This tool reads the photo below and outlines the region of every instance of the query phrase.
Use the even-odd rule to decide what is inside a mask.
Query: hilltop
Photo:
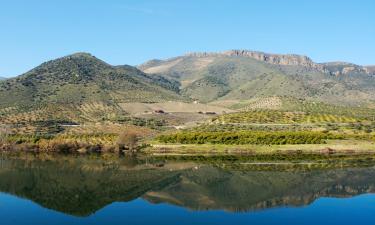
[[[162,77],[147,75],[135,68],[130,66],[124,66],[116,67],[108,64],[87,53],[77,53],[72,55],[67,56],[54,60],[46,62],[26,73],[15,78],[9,79],[0,86],[0,104],[2,107],[15,106],[22,104],[56,103],[59,104],[82,103],[90,101],[120,102],[139,101],[163,101],[171,99],[180,99],[176,92],[176,88],[174,83]]]
[[[182,100],[178,93],[178,83],[160,76],[150,76],[131,66],[113,66],[87,53],[77,53],[46,62],[35,68],[19,76],[5,80],[0,85],[0,108],[1,122],[5,124],[29,124],[35,122],[56,121],[69,121],[73,122],[106,120],[115,119],[127,113],[118,105],[122,103],[133,102],[163,102],[171,100]]]
[[[262,98],[276,96],[282,96],[308,99],[306,100],[348,105],[371,104],[375,99],[375,80],[373,67],[365,67],[349,63],[315,63],[308,56],[271,54],[244,50],[233,50],[219,53],[191,53],[165,60],[151,60],[137,67],[146,73],[162,75],[180,82],[181,93],[185,96],[205,102],[235,100],[247,100],[255,98]]]

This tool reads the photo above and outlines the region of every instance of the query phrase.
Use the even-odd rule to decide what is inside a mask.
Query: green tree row
[[[297,132],[290,131],[286,132],[282,131],[274,132],[264,132],[242,131],[237,132],[180,132],[172,134],[161,135],[157,137],[157,140],[164,143],[198,144],[248,144],[267,145],[271,144],[273,145],[296,144],[319,144],[324,143],[328,139],[341,139],[345,138],[341,135],[335,135],[326,133],[318,132],[303,132],[305,131]]]

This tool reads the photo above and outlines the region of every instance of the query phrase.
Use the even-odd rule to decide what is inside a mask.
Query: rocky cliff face
[[[320,71],[327,72],[324,65],[313,62],[309,57],[300,55],[290,54],[283,55],[281,54],[270,54],[262,52],[245,50],[231,50],[218,53],[210,53],[206,52],[196,53],[189,53],[185,56],[201,57],[216,56],[232,56],[247,57],[251,58],[268,63],[277,65],[281,65],[302,66]]]
[[[371,67],[365,67],[358,65],[350,63],[342,62],[331,62],[322,64],[332,75],[341,76],[339,75],[358,74],[365,74],[372,75],[375,71],[371,71]]]
[[[308,57],[294,54],[289,55],[271,54],[260,52],[244,50],[232,50],[214,53],[205,52],[191,53],[164,60],[152,60],[137,67],[144,72],[150,74],[157,74],[180,82],[180,94],[187,96],[192,99],[197,99],[202,102],[209,102],[217,100],[248,100],[254,98],[260,98],[278,96],[286,96],[296,98],[307,98],[328,103],[356,105],[360,103],[368,103],[375,98],[375,75],[371,75],[369,68],[349,63],[338,62],[330,63],[317,63]]]
[[[231,57],[235,56],[242,57],[248,57],[260,61],[276,65],[291,66],[301,66],[306,68],[311,69],[324,73],[339,76],[339,75],[358,74],[362,74],[375,75],[375,66],[371,66],[365,67],[357,65],[350,63],[341,62],[321,63],[315,63],[313,60],[306,56],[293,54],[271,54],[262,52],[245,50],[228,50],[230,51],[218,52],[219,53],[201,52],[189,53],[185,56],[196,57],[209,57],[226,56]]]

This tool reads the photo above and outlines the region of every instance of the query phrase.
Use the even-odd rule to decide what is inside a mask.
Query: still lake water
[[[297,169],[251,169],[235,168],[230,169],[210,163],[183,161],[166,161],[160,162],[144,160],[124,159],[114,161],[79,157],[65,157],[61,159],[37,159],[33,158],[19,159],[0,159],[0,211],[1,225],[14,225],[35,224],[40,225],[79,224],[154,224],[158,225],[213,224],[375,224],[375,186],[375,167],[362,167],[339,169],[315,169],[311,170]]]

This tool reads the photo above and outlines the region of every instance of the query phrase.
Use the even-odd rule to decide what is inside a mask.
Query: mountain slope
[[[86,53],[80,53],[49,61],[18,77],[8,80],[0,86],[0,106],[4,107],[21,104],[54,103],[62,104],[73,103],[81,103],[89,101],[105,101],[118,102],[141,101],[160,101],[179,98],[175,91],[174,84],[164,78],[148,76],[135,68],[128,66],[114,67]]]
[[[369,103],[375,100],[375,80],[371,71],[367,68],[352,64],[340,63],[332,63],[322,64],[314,63],[309,57],[296,55],[279,55],[241,50],[233,50],[220,53],[193,53],[166,60],[153,60],[139,66],[141,70],[147,73],[163,75],[181,82],[181,93],[191,98],[206,102],[217,100],[246,100],[254,98],[276,96],[286,96],[339,104],[348,104]]]
[[[37,123],[44,121],[69,121],[76,122],[112,120],[127,113],[118,104],[128,102],[162,102],[170,100],[182,100],[177,92],[179,87],[175,82],[159,76],[151,76],[146,74],[134,67],[128,66],[112,66],[87,53],[78,53],[44,63],[28,72],[15,78],[8,79],[0,83],[0,122],[4,124],[19,124],[22,128],[24,124]]]

